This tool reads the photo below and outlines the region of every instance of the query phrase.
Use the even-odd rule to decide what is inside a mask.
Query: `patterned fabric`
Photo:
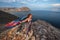
[[[27,18],[27,16],[23,17],[20,19],[23,20]]]
[[[21,18],[23,19],[19,18],[5,25],[6,27],[10,28],[11,26],[11,28],[21,23],[19,22],[27,18],[26,15],[25,17]],[[24,24],[23,22],[22,24]]]

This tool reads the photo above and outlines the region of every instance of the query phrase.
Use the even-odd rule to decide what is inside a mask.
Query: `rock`
[[[27,12],[31,10],[27,7],[23,7],[17,10],[20,11],[27,11]]]
[[[38,39],[39,40],[60,40],[60,36],[59,33],[60,35],[60,30],[54,27],[50,24],[44,21],[39,20],[37,21],[32,23],[32,26],[33,32],[36,38],[36,40]]]
[[[5,24],[9,22],[18,18],[18,17],[6,12],[2,11],[0,11],[0,24]]]
[[[3,29],[5,24],[14,20],[18,18],[18,17],[9,13],[2,11],[0,11],[0,32],[4,31],[6,29]]]
[[[22,25],[17,25],[17,26],[10,29],[8,29],[5,31],[1,33],[0,34],[0,40],[60,40],[60,36],[59,33],[60,35],[60,30],[54,27],[50,24],[46,22],[41,20],[37,20],[37,21],[31,23],[31,25],[29,21],[29,23],[26,23]]]
[[[27,11],[27,12],[31,10],[27,7],[22,7],[20,8],[0,8],[0,10],[7,12],[16,12]]]

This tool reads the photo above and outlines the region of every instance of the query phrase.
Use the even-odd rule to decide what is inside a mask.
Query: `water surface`
[[[44,20],[50,23],[54,26],[58,28],[60,28],[60,12],[47,11],[35,10],[36,11],[24,12],[14,12],[13,15],[15,15],[21,18],[25,16],[29,13],[32,13],[33,17],[33,20],[38,20],[36,19]]]

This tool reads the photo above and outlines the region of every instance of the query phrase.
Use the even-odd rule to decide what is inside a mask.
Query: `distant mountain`
[[[7,12],[16,12],[25,11],[29,11],[31,10],[27,7],[22,7],[20,8],[0,8],[0,10]]]

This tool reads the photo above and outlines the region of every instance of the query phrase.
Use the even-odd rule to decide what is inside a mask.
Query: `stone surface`
[[[0,8],[0,10],[7,12],[18,12],[25,11],[29,11],[31,10],[27,7],[22,7],[20,8]]]
[[[30,23],[31,22],[27,23],[26,23],[22,25],[17,25],[16,27],[9,29],[8,29],[5,31],[1,33],[0,34],[0,40],[60,40],[60,36],[59,33],[60,35],[60,30],[54,27],[50,24],[46,22],[41,20],[37,20],[37,21]]]
[[[2,11],[0,11],[0,24],[5,24],[3,23],[7,24],[6,23],[11,21],[17,19],[18,17],[9,13]]]

